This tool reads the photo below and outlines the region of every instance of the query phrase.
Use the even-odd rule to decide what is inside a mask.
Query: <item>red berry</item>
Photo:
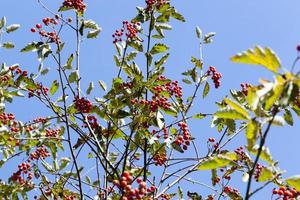
[[[32,28],[30,29],[32,33],[35,33],[36,31],[36,29],[34,28]]]
[[[36,28],[41,29],[42,27],[42,25],[40,24],[36,24]]]
[[[297,51],[299,51],[300,53],[300,44],[298,45],[297,46]]]

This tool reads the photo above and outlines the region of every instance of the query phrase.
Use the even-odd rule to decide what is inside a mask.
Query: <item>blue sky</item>
[[[213,112],[216,108],[212,102],[220,100],[226,95],[231,88],[239,89],[240,83],[245,82],[256,84],[259,78],[272,79],[272,74],[261,67],[234,64],[230,62],[229,58],[236,53],[249,48],[257,44],[271,47],[279,56],[285,69],[289,69],[296,55],[296,46],[300,41],[300,28],[299,14],[300,2],[296,0],[283,1],[275,0],[246,0],[242,1],[234,0],[221,1],[217,0],[199,0],[179,1],[174,0],[173,3],[186,19],[187,23],[179,23],[172,20],[173,31],[165,33],[167,37],[165,41],[170,47],[171,56],[166,66],[168,76],[180,79],[180,74],[190,66],[189,60],[192,55],[197,56],[198,52],[197,40],[195,36],[195,26],[200,26],[204,33],[211,32],[217,33],[213,44],[203,47],[205,66],[213,65],[223,74],[222,85],[221,89],[211,92],[206,100],[198,100],[195,109],[200,112]],[[85,17],[95,20],[103,29],[99,38],[92,41],[85,41],[82,48],[82,76],[89,79],[83,81],[87,86],[88,80],[103,80],[109,83],[112,76],[116,75],[117,71],[112,58],[115,52],[111,36],[115,29],[119,28],[123,20],[132,18],[135,14],[135,7],[144,3],[140,0],[133,0],[123,1],[119,0],[103,1],[97,1],[87,0],[88,10]],[[49,13],[42,9],[35,0],[21,1],[17,0],[1,1],[1,15],[6,16],[9,23],[20,23],[23,27],[17,32],[4,38],[15,41],[18,50],[30,41],[38,39],[29,30],[34,24],[39,23],[43,17],[48,17]],[[267,142],[275,160],[279,160],[282,169],[286,169],[288,175],[300,174],[300,159],[298,155],[300,138],[298,118],[295,118],[295,127],[277,128],[272,129]],[[16,54],[17,50],[0,51],[0,62],[4,61],[8,64],[18,63],[30,70],[36,70],[38,65],[34,54]],[[199,149],[203,145],[205,150],[205,141],[215,130],[207,128],[208,121],[193,123],[192,131],[199,136]],[[10,109],[15,110],[20,118],[26,120],[29,112],[34,116],[44,113],[40,108],[29,105],[24,108],[24,102],[17,101]],[[61,4],[62,0],[43,0],[53,11]],[[270,198],[270,191],[264,191],[257,195],[258,199]],[[242,136],[236,140],[232,147],[237,147],[243,140]],[[66,34],[65,37],[71,40],[72,35]],[[191,92],[191,88],[186,87],[187,92]],[[198,190],[204,191],[205,187]]]

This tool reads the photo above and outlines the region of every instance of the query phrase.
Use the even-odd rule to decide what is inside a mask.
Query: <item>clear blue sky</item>
[[[229,0],[225,1],[215,0],[202,0],[176,1],[172,2],[186,18],[186,23],[171,22],[175,30],[166,33],[167,38],[165,42],[171,47],[171,56],[166,66],[168,75],[179,79],[181,73],[190,65],[189,60],[192,55],[198,55],[198,48],[195,33],[195,26],[199,25],[205,33],[213,31],[217,33],[214,43],[204,48],[205,65],[214,65],[223,74],[222,87],[217,91],[213,91],[205,101],[198,100],[199,104],[195,108],[200,112],[213,112],[216,108],[212,102],[220,100],[227,94],[230,88],[239,88],[240,83],[245,82],[256,84],[260,77],[271,79],[273,75],[262,68],[230,63],[229,58],[236,53],[258,44],[271,47],[278,54],[281,59],[283,66],[289,69],[296,55],[296,46],[300,41],[300,23],[299,19],[300,1],[296,0],[283,1],[275,0]],[[112,76],[116,75],[117,71],[112,58],[115,51],[113,47],[111,36],[115,29],[119,28],[123,20],[132,18],[135,14],[135,7],[144,3],[143,1],[131,0],[126,1],[118,0],[104,1],[86,0],[89,7],[85,17],[93,19],[102,27],[103,31],[97,40],[84,42],[82,50],[82,75],[95,82],[99,79],[109,82]],[[50,16],[47,12],[41,8],[35,0],[22,1],[18,0],[2,0],[1,5],[1,16],[6,16],[9,23],[19,23],[23,26],[19,31],[5,38],[16,41],[16,50],[21,48],[30,41],[38,39],[29,30],[44,17]],[[271,130],[267,143],[275,159],[280,161],[281,168],[288,170],[287,175],[300,174],[300,158],[298,153],[300,149],[299,144],[300,139],[298,118],[295,118],[295,127],[275,128]],[[18,63],[30,70],[36,70],[38,65],[34,54],[16,54],[17,50],[0,51],[0,62],[4,61],[8,64]],[[193,123],[192,131],[194,135],[199,138],[199,148],[205,150],[205,140],[213,134],[215,130],[207,128],[208,121]],[[35,116],[42,113],[41,109],[28,104],[24,108],[24,102],[18,101],[10,109],[16,111],[20,119],[28,120],[28,112]],[[43,0],[51,9],[55,9],[63,0]],[[257,199],[265,199],[270,197],[271,191],[265,191],[257,194]],[[233,147],[244,141],[242,137],[236,140]],[[207,189],[194,187],[199,193]],[[191,88],[185,88],[190,92]],[[207,179],[207,175],[202,177]]]

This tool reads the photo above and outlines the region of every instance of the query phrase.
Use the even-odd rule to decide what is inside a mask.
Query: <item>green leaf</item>
[[[164,44],[158,43],[156,44],[152,47],[152,48],[150,52],[151,54],[155,54],[162,53],[168,50],[170,48],[168,47]]]
[[[247,143],[248,147],[248,148],[252,149],[256,142],[256,139],[259,132],[259,123],[257,121],[253,120],[249,120],[246,130],[246,136],[248,144]]]
[[[100,80],[98,82],[101,88],[105,91],[107,90],[107,87],[104,81]]]
[[[7,49],[11,49],[15,47],[15,45],[11,42],[6,42],[2,44],[2,47]]]
[[[297,176],[290,177],[285,180],[288,185],[294,188],[298,191],[300,191],[300,175],[295,175]]]
[[[274,177],[273,173],[271,169],[266,167],[263,167],[261,171],[260,170],[260,174],[258,180],[260,182],[264,182],[272,180]]]
[[[289,111],[291,110],[285,109],[284,118],[287,123],[292,126],[293,126],[294,123],[292,113]]]
[[[87,37],[88,39],[95,38],[98,36],[101,31],[100,27],[99,29],[94,30],[90,30],[87,35]]]
[[[94,87],[94,83],[92,82],[90,82],[89,86],[86,92],[87,95],[89,95]]]
[[[59,82],[56,80],[54,80],[50,88],[50,94],[53,95],[57,92],[59,86]]]
[[[154,63],[155,65],[155,67],[159,67],[163,65],[166,61],[170,55],[168,52],[166,55],[165,55],[159,60]]]
[[[213,37],[217,34],[215,32],[211,32],[209,33],[204,36],[203,42],[206,44],[208,44],[213,42]]]
[[[269,164],[273,164],[274,162],[271,155],[269,148],[268,148],[264,146],[263,145],[262,150],[260,156],[261,159],[269,163]],[[249,152],[256,156],[258,152],[259,146],[260,145],[255,145],[254,147],[250,149],[251,148],[248,148]]]
[[[208,115],[205,114],[199,113],[195,115],[194,114],[192,118],[197,119],[202,119],[206,117]]]
[[[224,102],[237,112],[242,115],[246,118],[248,119],[250,118],[249,114],[246,109],[242,107],[242,106],[235,102],[234,102],[231,100],[227,98],[226,99],[225,97]]]
[[[234,56],[230,59],[234,62],[239,63],[249,64],[260,65],[273,72],[278,73],[278,71],[281,66],[280,61],[276,54],[269,48],[267,47],[263,49],[259,46],[257,46],[253,49],[248,49],[248,50]]]
[[[232,162],[238,159],[236,154],[232,152],[233,153],[220,154],[215,156],[211,156],[203,161],[204,162],[201,162],[197,168],[199,170],[210,170],[219,168],[228,166],[229,165],[234,163]]]
[[[143,46],[141,42],[139,41],[135,41],[137,40],[128,42],[128,45],[137,50],[140,52],[143,52]]]
[[[69,163],[70,162],[70,158],[66,157],[62,157],[60,160],[60,163],[59,170],[63,170]]]
[[[18,24],[13,24],[6,27],[6,32],[9,33],[13,32],[20,28],[20,25]]]
[[[227,119],[238,120],[247,120],[248,118],[236,111],[231,109],[226,109],[228,110],[224,110],[218,111],[213,115],[219,118]]]
[[[78,73],[75,71],[70,74],[68,79],[70,83],[73,83],[77,81],[78,79]]]
[[[179,185],[178,187],[178,194],[179,200],[182,200],[183,198],[183,192],[181,187]]]
[[[210,86],[208,82],[206,82],[203,92],[202,97],[204,98],[208,95],[210,88]]]
[[[37,49],[37,43],[35,42],[34,42],[27,44],[22,50],[21,48],[21,52],[23,52],[36,51]]]
[[[188,79],[185,78],[181,80],[183,81],[183,82],[187,84],[193,84],[191,83],[193,82]]]
[[[72,64],[74,57],[74,56],[75,55],[71,54],[68,59],[66,65],[63,67],[66,69],[72,69]]]
[[[7,17],[3,16],[0,21],[0,29],[2,29],[6,24],[6,18]]]
[[[276,101],[279,100],[284,89],[284,81],[285,81],[281,76],[277,76],[276,81],[273,87],[271,94],[270,98],[269,96],[265,103],[265,108],[266,110],[270,110]]]
[[[84,20],[83,23],[84,28],[89,29],[97,30],[100,29],[97,23],[92,20]]]

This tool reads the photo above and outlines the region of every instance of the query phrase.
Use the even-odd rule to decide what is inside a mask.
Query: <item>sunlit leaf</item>
[[[234,62],[248,64],[260,65],[264,67],[273,72],[278,73],[278,71],[281,66],[280,61],[276,54],[269,48],[268,47],[264,48],[264,49],[259,46],[257,46],[253,49],[250,49],[234,56],[230,59]]]

